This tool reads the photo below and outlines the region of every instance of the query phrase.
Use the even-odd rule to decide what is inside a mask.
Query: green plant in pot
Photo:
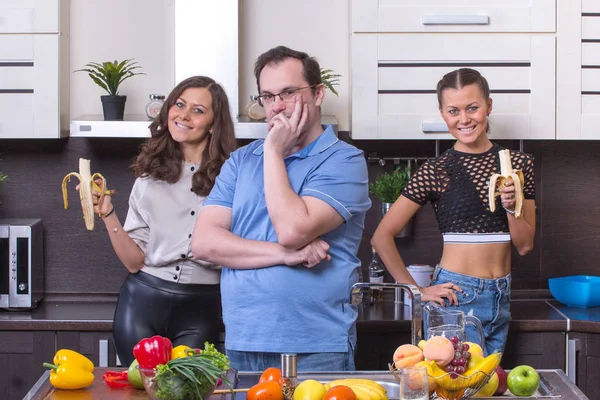
[[[370,193],[381,201],[381,208],[382,216],[385,215],[392,205],[399,197],[403,189],[408,185],[411,175],[411,167],[407,165],[404,167],[398,167],[389,173],[384,173],[378,176],[374,182],[369,185],[369,189]],[[397,237],[401,237],[408,236],[412,228],[412,219],[403,231],[398,234]]]
[[[126,96],[119,95],[118,89],[120,84],[127,79],[137,75],[145,75],[145,73],[137,71],[143,68],[132,59],[127,59],[122,61],[104,62],[100,63],[96,62],[91,62],[85,65],[85,68],[74,71],[77,72],[87,72],[89,77],[99,86],[109,94],[101,97],[104,116],[104,120],[123,120]]]
[[[324,86],[337,96],[339,95],[334,87],[339,85],[339,78],[342,75],[334,73],[332,69],[321,68],[320,71],[321,76]]]

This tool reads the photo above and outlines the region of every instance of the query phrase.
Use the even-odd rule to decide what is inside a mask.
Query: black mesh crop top
[[[439,228],[446,242],[471,243],[510,242],[507,214],[502,207],[500,196],[496,198],[497,204],[495,213],[490,212],[488,201],[488,183],[492,174],[501,172],[498,152],[504,148],[494,143],[490,150],[477,154],[459,152],[451,148],[436,159],[425,162],[418,170],[401,194],[422,206],[430,200],[435,212]],[[524,175],[524,199],[535,199],[535,191],[533,158],[525,153],[510,150],[511,162],[514,169],[521,169]]]

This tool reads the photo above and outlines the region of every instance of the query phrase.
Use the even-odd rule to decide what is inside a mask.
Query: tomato
[[[246,400],[283,400],[283,394],[282,389],[279,383],[274,381],[265,381],[257,384],[250,388],[246,395]]]
[[[270,367],[272,368],[267,368],[262,374],[259,379],[259,383],[270,381],[274,381],[280,383],[281,385],[282,381],[281,376],[281,371],[280,369],[275,367]]]
[[[322,400],[356,400],[356,395],[354,391],[350,387],[342,385],[338,385],[331,388],[327,391]]]

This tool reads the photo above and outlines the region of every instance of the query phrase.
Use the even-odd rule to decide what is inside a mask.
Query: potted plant
[[[329,69],[321,68],[320,70],[322,81],[326,88],[330,90],[334,94],[338,97],[338,94],[334,87],[339,85],[339,78],[342,75],[333,73],[333,70]]]
[[[145,73],[135,71],[142,68],[132,59],[127,59],[122,61],[105,62],[99,63],[95,62],[91,62],[85,65],[85,68],[74,71],[77,72],[87,72],[89,77],[99,86],[106,91],[108,95],[101,96],[104,118],[106,120],[123,120],[126,96],[119,95],[118,90],[120,84],[127,79],[137,75],[145,75]]]
[[[381,208],[382,216],[386,214],[389,210],[394,202],[398,199],[403,189],[407,186],[411,176],[411,169],[409,165],[405,167],[398,167],[390,173],[384,173],[378,176],[376,180],[369,185],[369,192],[381,201]],[[396,237],[404,237],[409,235],[412,228],[412,219],[407,225]]]

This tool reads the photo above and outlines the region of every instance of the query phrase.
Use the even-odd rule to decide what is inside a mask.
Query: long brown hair
[[[211,93],[214,118],[212,128],[212,133],[207,136],[208,142],[203,152],[199,170],[193,175],[192,184],[192,189],[196,194],[204,196],[208,195],[213,186],[223,164],[233,150],[237,149],[237,144],[227,96],[223,88],[211,78],[203,76],[193,76],[182,81],[174,88],[167,98],[159,114],[150,125],[151,137],[141,147],[139,154],[131,167],[136,177],[147,176],[170,183],[175,183],[180,179],[182,171],[183,157],[179,144],[173,140],[168,129],[168,114],[170,109],[185,90],[189,88],[206,88]]]

